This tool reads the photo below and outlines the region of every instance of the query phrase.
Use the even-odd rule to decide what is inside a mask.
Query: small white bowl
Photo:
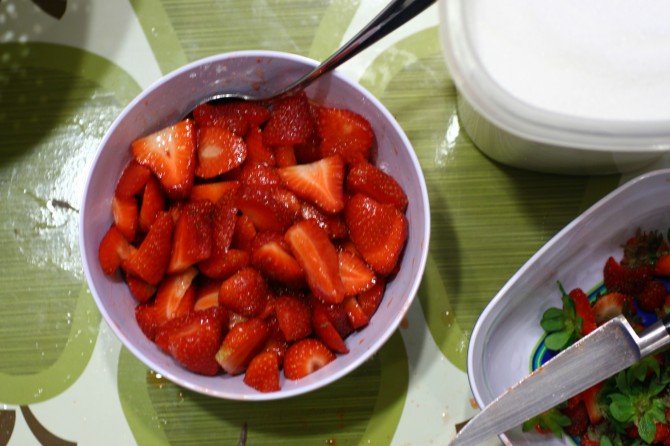
[[[588,291],[603,281],[603,268],[608,256],[622,258],[622,246],[638,229],[666,231],[670,225],[670,169],[662,169],[640,176],[621,186],[598,202],[563,229],[524,264],[494,297],[478,319],[473,330],[469,345],[467,365],[470,384],[477,403],[482,408],[531,371],[531,357],[543,333],[539,323],[546,308],[561,306],[561,296],[556,282],[561,281],[566,290],[578,287]],[[554,446],[570,444],[566,436],[564,440],[532,432],[524,433],[518,428],[507,433],[506,438],[515,446]]]
[[[245,51],[218,55],[191,63],[165,76],[149,87],[127,106],[115,121],[102,141],[89,173],[83,196],[80,220],[80,248],[86,277],[94,298],[105,320],[125,346],[148,367],[181,386],[210,396],[238,400],[266,400],[284,398],[309,392],[343,377],[373,355],[395,331],[416,295],[426,263],[430,231],[430,215],[425,179],[411,144],[394,118],[374,96],[339,73],[326,75],[306,90],[309,97],[318,103],[333,107],[348,108],[368,118],[375,132],[377,148],[376,161],[378,166],[396,178],[409,197],[408,211],[409,234],[399,273],[388,285],[381,305],[366,328],[349,336],[346,341],[350,351],[322,369],[300,380],[292,381],[281,379],[282,391],[261,394],[244,384],[241,376],[204,377],[190,372],[180,366],[142,334],[134,317],[135,302],[123,280],[111,278],[102,272],[97,255],[100,240],[112,223],[111,200],[122,169],[131,158],[130,146],[131,142],[185,116],[200,101],[217,92],[230,91],[253,93],[273,92],[290,83],[316,66],[316,62],[296,55],[264,51]]]
[[[658,38],[642,55],[639,44],[626,53],[622,41],[627,35],[630,43],[656,31],[639,23],[633,31],[613,26],[620,17],[595,11],[591,34],[585,25],[575,31],[571,27],[579,16],[573,1],[549,5],[520,0],[513,4],[497,3],[493,9],[504,13],[490,13],[492,4],[486,0],[441,0],[439,6],[441,39],[445,58],[457,90],[457,105],[461,124],[476,146],[492,159],[511,166],[543,172],[566,174],[607,174],[632,171],[652,163],[670,150],[670,116],[664,112],[644,114],[633,110],[645,110],[644,97],[651,97],[656,104],[668,95],[650,93],[646,96],[634,92],[646,85],[661,85],[659,74],[649,69],[649,76],[635,76],[636,59],[654,66],[665,63],[665,54],[670,50],[667,38]],[[611,26],[612,30],[601,39],[596,25]],[[607,43],[606,38],[617,39],[604,52],[597,49]],[[641,14],[639,21],[649,20],[649,15]],[[622,98],[612,99],[620,91]],[[514,28],[525,27],[518,34]],[[638,19],[636,13],[629,22]],[[580,92],[573,98],[569,93]],[[630,59],[631,63],[617,62]]]

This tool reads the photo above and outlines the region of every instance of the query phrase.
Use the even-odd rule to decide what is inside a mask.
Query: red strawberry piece
[[[303,220],[290,227],[284,235],[295,258],[304,271],[307,282],[313,294],[318,298],[328,303],[340,303],[344,298],[345,291],[339,273],[339,265],[337,252],[335,247],[330,240],[326,232],[321,229],[313,220]]]
[[[209,200],[212,203],[216,203],[223,196],[233,191],[236,191],[239,186],[239,181],[219,181],[209,183],[197,184],[193,186],[190,198],[191,201]]]
[[[670,276],[670,254],[664,254],[659,257],[655,265],[654,270],[655,274],[661,276]]]
[[[376,275],[368,266],[362,258],[348,250],[341,250],[338,252],[339,270],[340,276],[345,289],[345,295],[348,296],[356,295],[370,289],[376,282]]]
[[[279,359],[277,353],[270,351],[264,351],[254,357],[247,368],[243,379],[244,383],[258,391],[266,393],[280,390],[279,375]]]
[[[276,299],[274,306],[279,327],[284,337],[288,341],[293,341],[307,337],[312,332],[311,309],[305,300],[295,296],[285,295]]]
[[[257,230],[249,216],[241,215],[236,221],[232,242],[231,241],[231,246],[245,251],[250,251],[252,246],[253,241],[257,233]]]
[[[251,267],[247,267],[240,270],[222,282],[219,292],[219,304],[232,311],[240,314],[246,317],[253,317],[258,316],[265,307],[269,294],[269,290],[263,277],[257,269]]]
[[[348,353],[349,350],[341,335],[329,319],[328,311],[324,305],[318,302],[313,305],[312,312],[312,327],[315,334],[328,348],[338,353]]]
[[[651,280],[637,296],[638,304],[644,311],[653,311],[662,308],[665,302],[667,294],[668,294],[664,285],[660,280]]]
[[[134,241],[138,226],[139,220],[139,210],[137,202],[134,196],[123,198],[115,195],[112,200],[112,212],[114,223],[117,228],[124,236],[128,241]]]
[[[140,327],[143,332],[149,339],[153,340],[158,329],[168,321],[187,314],[192,311],[195,303],[196,291],[193,285],[193,280],[198,272],[194,267],[178,274],[167,276],[159,285],[155,298],[151,301],[141,304],[136,307],[136,318]]]
[[[247,102],[232,102],[223,104],[205,104],[197,107],[194,111],[194,117],[199,125],[228,125],[232,124],[238,126],[240,121],[247,123],[247,125],[254,125],[259,126],[269,119],[270,113],[266,107],[260,105]]]
[[[588,413],[583,402],[579,402],[579,403],[571,407],[564,409],[563,412],[570,420],[570,424],[564,427],[565,430],[569,435],[577,437],[584,435],[588,429],[589,421]]]
[[[231,375],[237,375],[245,371],[248,365],[256,354],[263,348],[269,336],[270,332],[268,325],[262,320],[257,318],[245,320],[234,325],[226,335],[220,348],[215,357],[217,361],[225,371]]]
[[[236,207],[253,222],[253,224],[257,230],[283,231],[291,225],[295,219],[295,215],[291,210],[286,208],[283,203],[276,199],[275,188],[271,187],[253,187],[242,184],[238,190],[235,202]]]
[[[265,144],[271,146],[298,144],[307,142],[316,132],[316,128],[309,102],[305,93],[301,92],[279,101],[272,108],[270,117],[263,130],[263,136]]]
[[[659,443],[667,444],[670,439],[670,426],[665,423],[656,422],[655,426],[656,430],[655,435],[652,441],[652,444],[661,444]]]
[[[321,139],[321,154],[325,157],[337,154],[341,155],[347,164],[351,164],[360,160],[368,160],[374,139],[374,133],[368,121],[362,116],[350,110],[322,107],[318,107],[318,132]]]
[[[231,113],[224,107],[208,104],[202,104],[193,109],[193,118],[198,127],[216,126],[224,128],[233,133],[241,136],[245,135],[249,128],[249,122],[242,116],[235,113]]]
[[[374,314],[382,301],[385,289],[385,281],[379,277],[376,284],[370,289],[359,294],[357,297],[358,302],[364,312],[370,317]]]
[[[341,211],[344,207],[344,192],[343,188],[344,174],[344,162],[342,158],[336,155],[307,164],[301,164],[279,168],[277,171],[281,177],[284,185],[299,197],[315,204],[328,213],[334,214]]]
[[[600,442],[591,438],[588,434],[588,432],[587,431],[580,439],[580,446],[600,446]]]
[[[591,386],[593,387],[588,388],[581,393],[581,396],[587,410],[590,421],[593,425],[600,423],[604,417],[603,412],[600,407],[598,395],[603,386],[604,382],[602,382]]]
[[[401,186],[393,177],[375,166],[365,161],[357,163],[351,167],[347,176],[346,183],[347,189],[352,193],[362,193],[369,196],[379,202],[386,204],[392,204],[399,210],[404,213],[408,204],[408,198]]]
[[[145,302],[149,300],[156,292],[157,288],[155,285],[151,285],[147,283],[142,280],[131,275],[127,275],[125,279],[131,293],[138,302]]]
[[[214,205],[208,201],[188,202],[183,208],[175,226],[170,261],[167,272],[174,273],[182,271],[197,263],[210,257],[212,248],[212,230]]]
[[[334,240],[344,240],[348,235],[348,229],[343,218],[342,213],[334,214],[336,215],[327,214],[313,204],[304,201],[301,205],[300,214],[303,219],[312,219],[323,229],[328,233],[330,238]]]
[[[294,343],[289,347],[284,360],[284,373],[287,379],[296,380],[300,379],[320,369],[336,359],[335,354],[319,340],[312,338],[305,338]]]
[[[627,296],[621,293],[614,292],[600,296],[593,306],[593,311],[595,322],[599,325],[623,313],[626,302],[629,298]]]
[[[198,132],[197,157],[198,162],[195,171],[195,175],[204,178],[212,178],[227,172],[241,165],[247,155],[247,148],[243,139],[223,127],[211,126],[200,128]]]
[[[152,175],[148,180],[144,189],[142,196],[141,204],[139,212],[139,230],[145,233],[148,231],[160,212],[166,210],[166,198],[158,180]]]
[[[209,281],[197,288],[194,307],[194,311],[201,311],[213,307],[218,307],[219,305],[218,298],[221,282],[217,281]]]
[[[266,231],[257,234],[253,242],[251,252],[251,264],[265,275],[286,285],[297,288],[302,287],[306,284],[303,271],[299,264],[290,252],[290,248],[280,232]]]
[[[616,291],[631,295],[636,295],[643,290],[646,284],[653,279],[654,268],[649,265],[645,265],[634,267],[628,267],[621,264],[611,257],[609,257],[605,264],[603,273],[605,286],[610,291]]]
[[[128,274],[133,275],[152,285],[157,285],[163,277],[166,271],[170,258],[174,225],[172,217],[168,212],[161,212],[139,247],[136,251],[132,252],[128,258],[123,262],[121,266]]]
[[[298,163],[296,158],[294,146],[290,145],[286,145],[282,146],[278,146],[274,148],[274,156],[276,163],[277,167],[283,167],[295,165]]]
[[[127,259],[135,249],[122,234],[115,225],[112,225],[102,239],[99,246],[98,253],[99,262],[104,273],[110,275],[114,274],[123,261]]]
[[[134,160],[131,160],[124,169],[120,177],[115,190],[115,196],[123,198],[129,198],[139,194],[151,175],[151,171],[147,168],[141,165]]]
[[[256,126],[252,126],[252,127],[245,137],[244,141],[247,147],[247,155],[246,162],[255,165],[275,166],[275,154],[264,144],[262,132],[260,128]]]
[[[211,376],[215,375],[221,370],[215,356],[224,338],[224,331],[227,327],[226,312],[220,308],[214,307],[203,311],[192,312],[171,320],[159,328],[156,334],[155,341],[158,346],[168,353],[179,363],[187,369],[198,374]]]
[[[353,332],[354,330],[350,322],[346,311],[344,307],[343,303],[337,304],[324,304],[318,300],[313,303],[313,307],[319,304],[321,304],[326,311],[329,319],[335,328],[343,339]]]
[[[357,298],[354,296],[347,296],[344,301],[343,304],[348,317],[351,324],[354,329],[359,329],[369,324],[370,319],[358,302]]]
[[[284,358],[289,346],[288,342],[282,339],[277,336],[270,336],[267,341],[263,349],[264,352],[272,352],[277,355],[280,368],[282,366]]]
[[[576,315],[582,319],[582,323],[581,334],[584,336],[595,330],[597,326],[594,311],[590,304],[588,297],[581,289],[577,288],[570,291],[569,295],[572,299],[575,305]]]
[[[348,200],[344,213],[345,220],[350,232],[350,237],[358,251],[375,272],[385,275],[393,272],[400,257],[408,236],[408,223],[406,217],[392,205],[380,203],[366,195],[356,194]]]
[[[248,251],[237,249],[230,249],[224,252],[212,254],[208,259],[198,263],[198,267],[203,275],[211,279],[222,280],[228,278],[240,270],[250,265],[250,257]]]
[[[187,119],[132,142],[132,150],[135,160],[140,164],[149,168],[158,178],[168,196],[173,199],[182,199],[190,195],[194,177],[196,152],[196,132],[192,121]]]
[[[277,186],[281,184],[281,178],[274,167],[263,164],[244,163],[236,179],[241,183],[253,188],[260,187]]]

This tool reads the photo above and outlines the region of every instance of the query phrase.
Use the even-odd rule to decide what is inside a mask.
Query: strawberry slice
[[[196,373],[209,376],[216,375],[220,370],[220,365],[215,361],[215,356],[223,340],[227,322],[226,312],[220,308],[214,307],[203,311],[192,312],[171,320],[159,328],[156,334],[155,341],[158,346],[173,357],[176,361],[189,370]]]
[[[293,341],[307,337],[312,332],[311,309],[305,300],[296,296],[289,295],[285,295],[276,299],[274,306],[279,326],[284,338],[288,341]]]
[[[218,296],[221,282],[217,281],[207,281],[207,282],[198,287],[196,293],[196,297],[194,307],[194,311],[201,311],[213,307],[219,307]]]
[[[223,342],[215,356],[216,360],[227,373],[231,375],[237,375],[245,371],[248,365],[256,354],[263,348],[270,334],[270,330],[267,324],[262,319],[255,318],[236,323],[225,336]]]
[[[264,351],[255,356],[251,361],[246,371],[243,379],[244,383],[258,391],[266,393],[280,390],[279,377],[279,358],[276,352],[270,351]]]
[[[198,184],[193,186],[190,200],[193,201],[207,200],[212,203],[216,203],[223,196],[227,194],[231,191],[236,191],[239,186],[239,181],[219,181],[208,183]]]
[[[338,353],[347,354],[349,350],[338,330],[334,326],[329,318],[328,311],[325,306],[319,302],[315,302],[312,309],[312,325],[315,335],[330,349]]]
[[[659,280],[652,280],[647,284],[637,296],[638,305],[645,311],[654,311],[663,307],[668,293],[663,283]]]
[[[131,275],[126,275],[125,279],[129,289],[131,293],[136,300],[141,303],[148,301],[156,292],[157,288],[155,285],[151,285],[147,283],[142,280]]]
[[[219,292],[219,304],[226,308],[243,316],[248,317],[257,317],[265,307],[269,296],[269,289],[262,275],[255,268],[249,267],[245,267],[237,272],[227,279],[222,282]]]
[[[348,165],[361,160],[368,160],[374,139],[374,134],[369,122],[362,116],[350,110],[322,107],[318,107],[318,133],[321,139],[321,153],[324,158],[336,154],[340,154]]]
[[[316,133],[316,127],[309,102],[305,93],[301,92],[287,98],[283,99],[274,104],[270,117],[263,130],[263,137],[265,144],[269,146],[286,145],[305,143]]]
[[[174,273],[182,271],[197,263],[210,257],[212,249],[212,233],[214,205],[208,201],[199,201],[195,202],[188,202],[183,208],[175,225],[171,254],[167,272]]]
[[[338,303],[343,301],[345,292],[339,273],[339,265],[337,252],[335,247],[330,240],[326,232],[321,229],[313,220],[303,220],[290,227],[285,234],[285,238],[288,243],[292,253],[303,270],[310,289],[316,297],[328,303]]]
[[[245,163],[239,171],[236,180],[245,185],[254,188],[259,187],[278,186],[282,184],[281,178],[274,167],[262,164]]]
[[[274,149],[274,156],[277,167],[283,167],[290,166],[298,164],[295,152],[294,146],[290,145],[286,145],[282,146],[276,146]]]
[[[250,259],[248,251],[237,249],[230,249],[224,252],[212,254],[208,259],[198,263],[198,267],[203,275],[211,279],[220,280],[227,279],[238,271],[250,265]]]
[[[356,297],[357,296],[347,296],[344,301],[343,304],[348,317],[351,324],[354,329],[359,329],[367,325],[368,325],[370,319],[369,317],[360,305]]]
[[[151,171],[147,168],[141,165],[134,160],[131,160],[124,169],[120,177],[115,190],[115,196],[122,198],[129,198],[139,194],[151,175]]]
[[[259,126],[268,120],[270,116],[269,110],[263,106],[247,102],[232,102],[223,104],[203,104],[197,107],[193,112],[195,121],[199,126],[210,125],[216,125],[228,127],[235,130],[235,133],[242,135],[247,131],[244,129],[251,125]]]
[[[251,219],[247,215],[242,215],[236,220],[231,247],[239,249],[249,252],[251,250],[253,241],[257,233],[257,231]]]
[[[365,161],[361,161],[353,165],[349,171],[346,181],[347,190],[354,194],[360,193],[367,195],[381,203],[387,204],[392,204],[399,210],[404,213],[408,204],[408,198],[401,186],[393,177],[375,166]]]
[[[670,254],[662,254],[658,259],[655,265],[654,270],[654,274],[661,276],[670,276]]]
[[[194,267],[188,269],[184,272],[166,277],[160,284],[156,293],[156,297],[151,301],[138,305],[135,312],[136,318],[140,327],[143,332],[149,339],[154,340],[158,329],[168,321],[187,314],[192,311],[195,303],[196,292],[195,287],[191,285],[198,272]]]
[[[174,225],[172,217],[168,212],[161,212],[137,250],[132,252],[126,260],[121,265],[127,274],[133,275],[152,285],[157,285],[163,277],[166,271],[170,258]]]
[[[115,225],[112,225],[102,239],[99,246],[98,253],[99,262],[104,273],[108,275],[114,274],[119,267],[131,254],[135,249],[122,234]]]
[[[344,240],[348,235],[348,228],[347,228],[341,212],[335,215],[327,214],[313,204],[306,202],[301,202],[300,214],[303,219],[312,219],[323,229],[327,232],[330,238],[334,240]]]
[[[300,288],[306,285],[303,270],[290,252],[290,248],[280,232],[266,231],[257,234],[253,241],[250,260],[252,265],[265,275],[284,284],[294,288]]]
[[[368,266],[363,259],[356,254],[348,250],[341,250],[338,252],[339,272],[345,291],[345,296],[350,296],[359,294],[371,288],[376,282],[376,275]]]
[[[144,189],[142,196],[141,204],[139,212],[139,230],[144,233],[148,232],[151,226],[160,212],[166,210],[166,198],[158,180],[152,175],[148,180]]]
[[[124,236],[128,241],[134,241],[137,232],[139,221],[139,208],[136,200],[134,196],[123,198],[116,195],[112,199],[112,212],[114,223],[117,228]]]
[[[284,373],[287,379],[296,380],[300,379],[320,369],[336,359],[335,354],[319,340],[312,338],[305,338],[294,343],[289,347],[284,360]]]
[[[574,301],[576,315],[582,319],[581,333],[583,337],[593,331],[597,326],[594,310],[591,306],[588,297],[580,288],[575,288],[569,292],[569,297]]]
[[[286,207],[283,202],[279,201],[275,187],[254,187],[242,184],[238,190],[235,205],[240,211],[252,221],[255,228],[260,231],[283,231],[291,225],[296,217],[296,213],[292,210]]]
[[[227,172],[241,165],[247,155],[247,147],[243,139],[230,131],[223,127],[211,126],[199,128],[198,134],[197,157],[198,163],[195,170],[195,175],[204,178],[212,178]]]
[[[285,186],[299,197],[317,205],[327,213],[334,214],[341,211],[344,207],[344,191],[343,186],[345,171],[344,161],[338,154],[307,164],[300,164],[279,168],[277,171],[281,177]]]
[[[357,194],[349,199],[344,211],[345,222],[349,228],[350,237],[356,248],[375,272],[385,275],[393,272],[399,259],[408,235],[408,223],[406,217],[391,204],[382,204],[364,194]]]
[[[262,130],[256,126],[252,126],[248,133],[245,136],[244,141],[247,147],[247,155],[246,162],[252,165],[256,165],[275,166],[276,163],[275,158],[275,154],[264,144]]]
[[[385,287],[385,280],[382,278],[377,278],[376,284],[370,289],[359,294],[357,297],[358,302],[364,312],[371,318],[378,308],[383,298]]]
[[[195,167],[196,143],[196,131],[192,120],[186,119],[133,142],[132,149],[135,160],[140,164],[149,168],[158,178],[168,196],[173,199],[181,199],[189,196],[193,184]]]
[[[600,296],[593,306],[593,313],[596,324],[600,325],[617,316],[623,313],[625,304],[628,299],[627,296],[621,293],[614,292]]]

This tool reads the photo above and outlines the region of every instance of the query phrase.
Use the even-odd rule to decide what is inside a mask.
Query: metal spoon
[[[221,103],[236,100],[271,103],[281,98],[290,96],[305,88],[322,75],[334,69],[382,38],[397,29],[436,2],[436,0],[392,0],[380,13],[350,40],[332,55],[313,70],[302,77],[292,84],[274,94],[262,97],[235,93],[223,93],[215,95],[202,102],[204,103]]]

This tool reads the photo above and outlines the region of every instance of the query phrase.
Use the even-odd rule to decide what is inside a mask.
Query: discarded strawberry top
[[[603,283],[587,296],[581,288],[575,288],[568,292],[559,284],[563,304],[561,308],[550,308],[543,315],[541,322],[545,335],[532,363],[537,366],[615,316],[623,314],[639,332],[670,311],[670,296],[668,289],[670,274],[670,246],[662,234],[656,231],[638,231],[624,243],[621,260],[609,256],[603,267]],[[526,422],[523,430],[534,429],[560,436],[564,431],[583,446],[603,445],[643,445],[647,444],[670,445],[670,359],[667,350],[644,359],[628,369],[588,389],[558,406]]]
[[[262,392],[278,391],[280,369],[287,379],[299,379],[347,353],[346,337],[366,326],[380,304],[386,283],[394,278],[407,240],[407,196],[396,180],[374,165],[375,137],[366,118],[348,110],[319,106],[300,93],[267,108],[246,102],[198,106],[189,118],[132,142],[132,158],[119,178],[112,203],[113,223],[99,244],[99,262],[106,275],[121,274],[137,302],[135,316],[143,333],[185,368],[206,375],[245,373],[244,382]]]

